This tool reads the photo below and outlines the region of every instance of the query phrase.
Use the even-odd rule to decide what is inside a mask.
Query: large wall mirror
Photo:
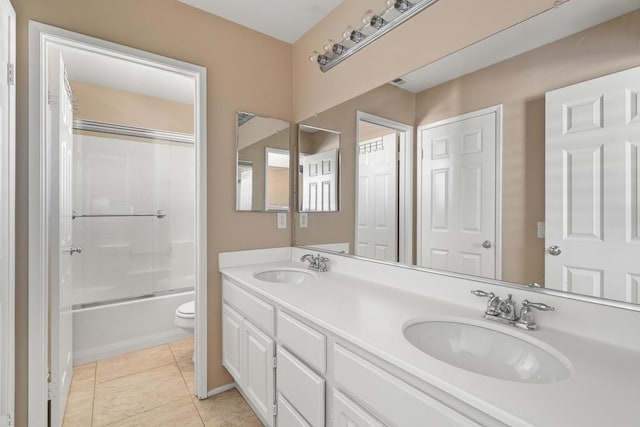
[[[290,150],[290,124],[282,120],[260,116],[247,112],[237,112],[237,118],[236,135],[237,139],[237,170],[236,207],[238,211],[289,211],[290,197]]]
[[[302,125],[333,129],[342,134],[341,210],[329,220],[310,214],[307,229],[296,228],[295,244],[305,246],[337,245],[350,254],[437,270],[522,284],[640,305],[640,168],[640,0],[571,1],[303,121]],[[406,154],[402,151],[400,124],[413,131],[415,142],[404,136]],[[361,120],[364,114],[396,124],[395,128]]]

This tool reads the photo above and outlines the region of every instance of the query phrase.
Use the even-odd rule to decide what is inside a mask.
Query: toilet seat
[[[183,304],[179,306],[176,310],[176,317],[184,319],[192,319],[194,318],[195,308],[195,301],[190,301],[188,302]]]

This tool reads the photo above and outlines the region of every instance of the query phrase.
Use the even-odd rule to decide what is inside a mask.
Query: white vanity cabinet
[[[342,345],[340,337],[324,332],[312,322],[299,315],[295,317],[275,305],[258,297],[224,277],[223,282],[223,364],[234,378],[238,387],[266,426],[291,427],[364,427],[433,425],[438,426],[472,426],[479,425],[458,412],[372,362],[365,351],[348,349]],[[328,394],[331,400],[328,406],[326,401]]]
[[[222,317],[223,347],[223,364],[235,380],[237,385],[251,406],[265,424],[269,427],[275,426],[275,340],[266,333],[265,329],[273,332],[273,307],[228,281],[223,281],[223,313]]]
[[[339,388],[348,392],[369,407],[374,409],[393,425],[402,426],[422,425],[445,426],[480,426],[478,424],[435,399],[340,345],[335,345],[333,350],[334,376],[334,382]]]
[[[325,425],[325,380],[321,376],[317,374],[296,357],[282,347],[278,345],[277,354],[277,389],[279,394],[283,395],[295,410],[299,414],[313,427],[321,427]]]

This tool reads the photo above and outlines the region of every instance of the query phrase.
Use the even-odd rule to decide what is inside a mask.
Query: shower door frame
[[[113,56],[181,74],[193,79],[195,96],[194,103],[196,174],[195,217],[195,298],[196,304],[195,329],[195,395],[201,399],[207,398],[209,394],[207,383],[207,243],[206,239],[207,199],[206,164],[207,111],[206,68],[51,26],[29,20],[29,254],[29,315],[28,392],[29,426],[47,425],[48,420],[49,326],[49,277],[50,263],[48,254],[49,240],[49,223],[58,220],[58,212],[49,212],[49,196],[52,177],[48,176],[48,147],[45,128],[47,97],[45,91],[46,47],[49,43],[106,52]]]

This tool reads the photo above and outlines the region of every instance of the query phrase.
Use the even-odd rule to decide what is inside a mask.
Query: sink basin
[[[314,278],[313,273],[297,269],[276,269],[265,271],[253,274],[256,279],[268,282],[277,283],[297,284],[301,284],[310,279]]]
[[[552,355],[553,350],[548,350],[512,335],[473,324],[443,321],[429,321],[410,325],[404,329],[404,335],[409,342],[423,352],[445,363],[476,373],[503,380],[528,383],[555,383],[569,378],[571,371],[567,363],[562,361],[563,355]]]

